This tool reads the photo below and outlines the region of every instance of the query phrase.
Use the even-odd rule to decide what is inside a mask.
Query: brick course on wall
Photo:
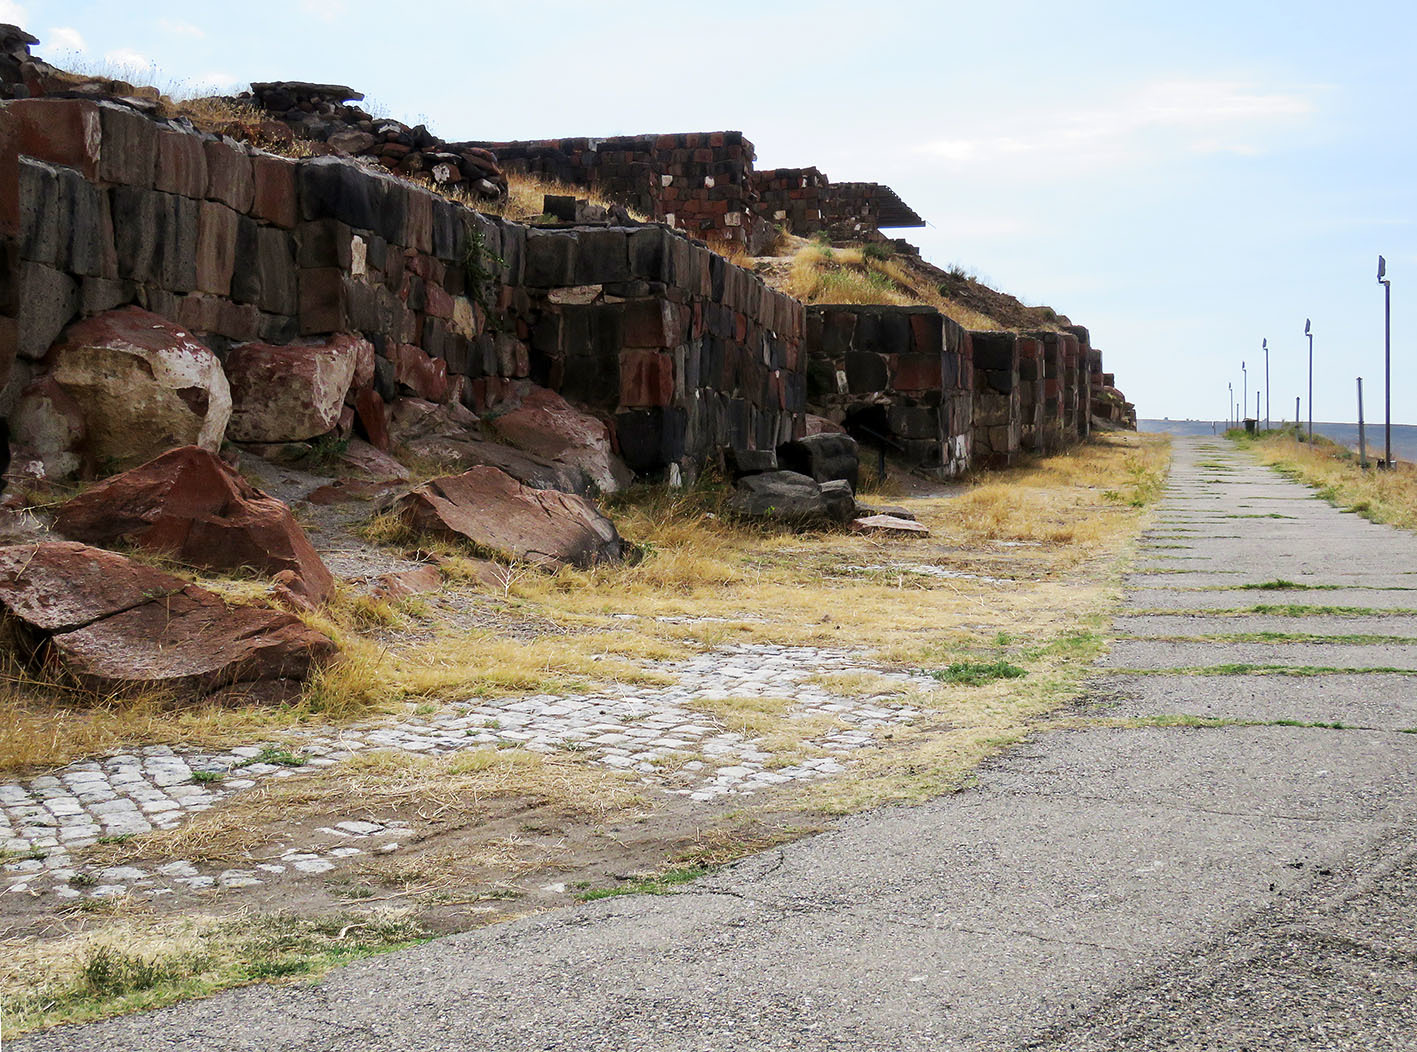
[[[219,352],[252,339],[284,344],[302,336],[344,331],[364,333],[379,353],[375,383],[386,402],[402,392],[484,408],[512,381],[536,379],[594,407],[612,424],[626,461],[646,475],[692,476],[723,446],[768,447],[799,432],[805,397],[802,306],[747,272],[662,226],[534,229],[486,216],[386,173],[334,156],[293,161],[157,121],[121,104],[39,98],[0,104],[0,187],[13,184],[20,217],[0,215],[0,269],[8,295],[0,295],[0,337],[7,333],[22,364],[4,397],[8,406],[63,327],[76,318],[134,302],[203,336]]]
[[[943,477],[955,477],[969,468],[972,453],[973,369],[969,333],[931,307],[826,305],[807,308],[808,403],[868,444],[886,446],[911,465]]]

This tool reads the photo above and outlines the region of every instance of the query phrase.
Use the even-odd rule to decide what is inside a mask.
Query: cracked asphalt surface
[[[1417,648],[1406,643],[1417,607],[1417,538],[1337,511],[1216,439],[1176,440],[1172,478],[1124,598],[1120,641],[1077,723],[1041,734],[982,769],[974,787],[923,806],[862,814],[825,833],[746,860],[673,896],[617,898],[448,938],[343,968],[314,985],[247,988],[151,1013],[47,1032],[9,1045],[18,1052],[138,1049],[301,1050],[1160,1049],[1417,1049],[1417,690],[1409,669]],[[1268,667],[1340,666],[1344,673],[1191,675],[1166,670],[1258,660]],[[1277,603],[1394,611],[1346,615],[1194,614]],[[1259,631],[1280,633],[1262,644],[1229,642],[1223,636]],[[1308,590],[1242,589],[1283,579]]]

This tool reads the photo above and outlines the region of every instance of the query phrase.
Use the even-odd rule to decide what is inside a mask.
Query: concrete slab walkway
[[[345,968],[316,985],[248,988],[149,1014],[54,1031],[12,1044],[16,1052],[196,1048],[213,1050],[842,1049],[1392,1049],[1417,1047],[1417,737],[1417,693],[1411,669],[1417,590],[1417,538],[1340,513],[1216,439],[1180,439],[1167,494],[1126,598],[1125,633],[1077,725],[1044,733],[983,769],[974,787],[924,806],[859,815],[827,833],[745,861],[675,896],[620,898],[449,938]],[[1362,614],[1282,614],[1245,611],[1274,604],[1361,608]],[[1224,638],[1259,631],[1279,634],[1257,643]],[[1243,588],[1282,580],[1307,588]]]

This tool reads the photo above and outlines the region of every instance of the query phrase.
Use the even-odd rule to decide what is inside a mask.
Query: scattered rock
[[[581,472],[600,493],[613,493],[622,490],[633,481],[633,475],[621,459],[612,452],[609,430],[605,423],[575,408],[552,390],[529,384],[527,389],[512,404],[504,403],[485,416],[484,422],[498,438],[522,450]],[[586,485],[581,485],[571,491],[586,492]]]
[[[726,473],[735,481],[749,475],[778,471],[779,467],[776,451],[770,450],[742,450],[729,447],[723,450],[723,456]]]
[[[82,457],[100,470],[119,470],[144,462],[175,446],[196,445],[213,452],[220,447],[232,409],[228,381],[216,356],[188,332],[153,314],[133,306],[100,314],[72,324],[45,357],[47,375],[81,412],[84,431]],[[57,426],[46,431],[44,411],[37,411],[26,423],[51,436],[58,433]],[[26,447],[44,441],[36,431],[16,432],[16,443]]]
[[[436,566],[424,565],[409,570],[382,575],[377,580],[371,594],[377,598],[395,600],[418,594],[438,591],[442,586],[442,575]]]
[[[904,536],[929,536],[930,532],[928,528],[913,520],[886,514],[876,514],[851,520],[850,530],[855,533],[883,533]]]
[[[820,482],[842,480],[849,483],[854,492],[859,486],[859,456],[857,442],[848,435],[831,433],[815,435],[784,443],[777,448],[778,463],[784,470],[797,472]]]
[[[468,541],[479,549],[551,569],[569,565],[584,568],[600,562],[618,562],[623,556],[623,544],[612,522],[582,497],[557,491],[532,489],[495,467],[480,466],[461,474],[433,480],[413,490],[395,503],[395,510],[412,528]]]
[[[419,399],[405,398],[394,402],[391,429],[395,446],[414,456],[441,463],[452,469],[486,466],[498,468],[522,483],[537,489],[553,489],[584,495],[589,491],[585,472],[572,465],[553,462],[535,454],[486,440],[482,437],[478,418],[463,406],[455,404],[438,405]]]
[[[293,577],[285,583],[293,592],[316,604],[326,601],[333,594],[334,580],[285,503],[254,488],[218,456],[192,445],[170,451],[143,465],[103,481],[59,508],[53,529],[67,537],[102,546],[127,545],[167,554],[191,565],[222,572],[250,568],[274,575],[288,570]]]
[[[47,542],[0,548],[0,606],[11,627],[9,642],[24,661],[48,674],[59,673],[102,695],[158,686],[191,698],[219,694],[254,700],[280,701],[296,693],[307,675],[336,656],[335,644],[288,613],[246,606],[230,606],[214,593],[111,552],[72,542]]]
[[[804,415],[805,437],[810,437],[822,434],[845,434],[845,429],[842,425],[827,418],[809,413]]]
[[[253,342],[232,348],[226,363],[233,406],[228,432],[233,441],[262,442],[304,441],[327,433],[336,427],[360,358],[373,352],[363,337],[343,333],[318,341],[307,341],[281,346]]]
[[[832,487],[825,494],[823,485],[800,473],[780,470],[745,476],[738,481],[735,492],[729,503],[734,512],[745,517],[776,520],[788,524],[809,526],[848,522],[855,515],[855,503],[845,482]]]
[[[40,461],[44,477],[48,479],[63,479],[72,477],[83,469],[82,454],[86,432],[82,409],[51,376],[43,376],[24,389],[10,418],[17,445],[22,445],[27,458]]]

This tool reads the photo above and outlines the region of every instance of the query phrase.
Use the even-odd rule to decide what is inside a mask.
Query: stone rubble
[[[898,685],[927,687],[934,682],[921,675],[878,670],[847,650],[746,643],[659,667],[677,680],[672,685],[625,687],[612,693],[496,699],[450,706],[431,714],[312,735],[298,746],[247,745],[220,752],[180,751],[157,745],[74,765],[22,782],[0,785],[0,847],[9,859],[0,866],[0,893],[49,894],[60,900],[133,894],[148,897],[211,888],[235,889],[258,886],[279,875],[323,875],[357,854],[395,852],[412,831],[408,823],[341,820],[314,831],[320,842],[291,847],[276,859],[247,868],[205,872],[187,859],[174,859],[150,870],[136,866],[92,867],[73,854],[86,846],[169,828],[261,784],[336,765],[361,751],[390,750],[432,756],[473,749],[518,747],[537,752],[573,751],[589,762],[638,774],[645,783],[699,802],[842,773],[854,752],[878,743],[878,735],[913,721],[920,710],[885,697],[848,698],[808,680],[826,674],[866,671]],[[692,706],[694,701],[730,698],[783,698],[792,699],[791,719],[831,718],[827,733],[803,741],[811,757],[794,762],[772,755],[751,738]]]

